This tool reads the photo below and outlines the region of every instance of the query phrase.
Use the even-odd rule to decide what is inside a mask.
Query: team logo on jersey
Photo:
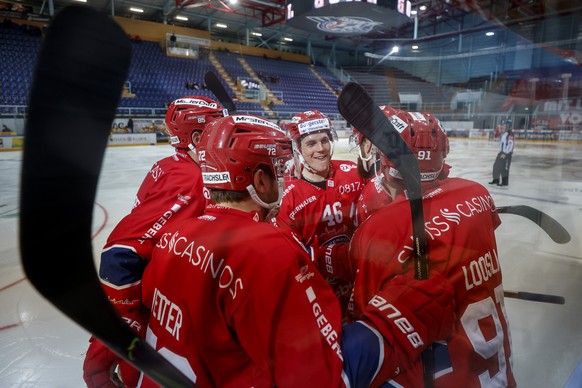
[[[304,281],[308,280],[314,276],[314,272],[308,272],[309,268],[306,264],[305,266],[302,267],[299,274],[295,276],[295,280],[299,282],[299,283],[303,283]]]
[[[208,188],[204,187],[203,190],[203,195],[205,199],[209,200],[211,199],[210,190]]]
[[[345,172],[348,172],[352,170],[357,168],[357,166],[356,165],[348,164],[340,164],[339,169]]]
[[[307,19],[317,23],[317,29],[326,33],[339,34],[365,34],[371,31],[375,26],[384,24],[383,23],[374,21],[368,18],[351,16],[344,16],[340,17],[334,16],[307,16]]]
[[[207,107],[215,109],[219,108],[218,107],[217,103],[211,103],[207,101],[199,99],[179,99],[174,102],[174,105],[194,105],[202,107]]]
[[[190,200],[191,200],[191,197],[187,195],[184,195],[178,194],[177,199],[186,205],[188,205]]]
[[[226,183],[231,182],[230,175],[228,171],[224,172],[204,172],[202,173],[203,179],[203,183],[206,184],[215,184]]]

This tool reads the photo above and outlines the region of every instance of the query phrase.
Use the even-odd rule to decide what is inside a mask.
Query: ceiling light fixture
[[[134,7],[130,7],[129,10],[133,12],[139,13],[143,13],[145,11],[141,8]]]
[[[426,5],[422,5],[418,8],[422,11],[424,11],[428,8],[427,7]]]
[[[175,17],[175,19],[184,21],[188,21],[188,18],[184,16],[179,15]]]
[[[291,42],[294,40],[292,38],[284,37],[283,39],[286,41]]]
[[[416,50],[420,47],[418,45],[414,45],[410,47],[414,50]]]
[[[495,34],[494,32],[490,31],[488,33],[487,31],[485,35],[488,36],[494,36]]]
[[[256,32],[251,32],[251,35],[258,36],[256,37],[261,37],[262,35],[262,33]]]
[[[227,28],[227,25],[225,24],[220,23],[216,23],[215,26],[219,28],[223,28],[223,29]]]

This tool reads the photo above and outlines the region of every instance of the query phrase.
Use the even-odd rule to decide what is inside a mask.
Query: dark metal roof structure
[[[418,12],[396,28],[381,26],[363,34],[335,35],[295,28],[286,23],[286,0],[85,0],[88,5],[113,15],[209,31],[215,39],[221,39],[229,42],[271,49],[309,54],[312,48],[353,52],[368,52],[384,55],[394,44],[435,41],[449,36],[454,37],[491,28],[503,28],[522,35],[534,43],[543,42],[538,31],[532,32],[531,26],[549,18],[555,18],[563,15],[582,14],[582,5],[577,0],[411,0],[411,10]],[[48,18],[64,6],[78,2],[74,0],[20,0],[14,4],[32,7],[34,12]],[[391,0],[377,0],[378,4],[396,4]],[[131,8],[141,8],[141,13],[132,12]],[[568,31],[569,36],[576,35],[579,31]],[[217,24],[227,25],[221,29]],[[188,18],[183,21],[176,17]]]

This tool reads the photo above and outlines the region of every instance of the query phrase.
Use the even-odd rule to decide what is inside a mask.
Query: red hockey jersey
[[[191,218],[202,214],[207,200],[203,195],[203,186],[200,168],[188,154],[180,149],[175,154],[159,161],[154,164],[144,179],[137,193],[132,211],[120,221],[110,235],[104,249],[116,244],[130,246],[143,258],[150,258],[152,250],[164,229],[169,223],[180,219]]]
[[[312,263],[304,247],[269,223],[257,222],[259,215],[210,205],[203,216],[181,225],[179,229],[167,229],[161,237],[145,272],[142,285],[144,302],[152,308],[146,338],[148,342],[201,387],[263,387],[310,386],[331,387],[342,386],[341,321],[339,308],[332,291]],[[150,386],[151,382],[145,381],[144,386]]]
[[[324,274],[334,290],[344,313],[347,307],[352,289],[353,279],[346,275],[349,271],[342,270],[339,274],[333,268],[335,264],[330,261],[347,262],[347,246],[355,230],[354,222],[355,216],[356,201],[363,189],[366,181],[357,174],[357,164],[349,161],[332,160],[329,177],[325,180],[326,188],[322,189],[304,180],[296,179],[288,182],[282,200],[281,208],[276,220],[277,225],[290,228],[305,245],[311,246],[316,249],[320,246],[330,246],[331,250],[335,244],[346,248],[334,251],[335,258],[325,257],[331,262],[317,265],[331,269]]]
[[[140,305],[140,294],[139,285],[145,265],[150,258],[154,247],[162,234],[170,225],[202,215],[209,195],[203,185],[200,167],[194,161],[185,151],[178,150],[175,154],[155,163],[144,179],[137,193],[132,211],[119,222],[111,233],[102,252],[99,275],[104,288],[110,299],[122,314]]]
[[[501,223],[490,193],[481,185],[464,179],[449,178],[424,193],[425,228],[428,242],[428,254],[430,268],[443,274],[453,284],[456,296],[457,318],[456,331],[447,342],[449,363],[436,369],[435,387],[479,387],[488,386],[515,387],[516,383],[513,377],[511,339],[505,307],[500,264],[494,231]],[[412,227],[409,202],[400,195],[392,204],[376,212],[359,226],[351,242],[350,257],[356,261],[358,267],[353,296],[353,307],[356,318],[373,295],[395,274],[413,271]],[[401,374],[393,380],[401,386],[423,386],[422,368],[419,362],[417,369]],[[437,354],[436,366],[443,363]]]
[[[349,241],[354,231],[355,204],[365,184],[365,180],[358,175],[356,163],[349,161],[332,160],[329,177],[325,180],[326,188],[322,189],[304,180],[294,179],[289,181],[283,195],[281,208],[276,219],[277,224],[288,226],[299,235],[305,245],[312,245],[316,237],[320,245],[325,245],[338,241]]]

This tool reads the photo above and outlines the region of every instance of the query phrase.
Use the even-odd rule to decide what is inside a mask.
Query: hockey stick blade
[[[124,31],[109,17],[89,7],[69,6],[58,13],[50,24],[38,58],[29,103],[29,115],[26,125],[21,180],[19,234],[22,266],[29,281],[45,298],[75,322],[90,332],[119,355],[163,386],[193,386],[192,382],[182,374],[127,326],[110,303],[99,283],[93,258],[91,236],[92,215],[98,180],[108,137],[130,64],[131,44]]]
[[[211,71],[207,71],[204,77],[204,81],[207,87],[217,98],[223,107],[227,109],[229,113],[233,113],[236,111],[236,107],[232,99],[226,89],[225,89],[217,75]]]
[[[428,265],[426,237],[424,227],[424,219],[420,178],[420,173],[417,159],[398,131],[392,124],[367,92],[361,85],[351,82],[344,87],[338,99],[338,109],[347,122],[356,128],[385,154],[396,167],[402,176],[407,189],[411,208],[415,254],[415,279],[428,279]]]
[[[515,206],[511,206],[497,207],[497,212],[501,214],[512,214],[524,217],[535,223],[543,229],[554,242],[561,244],[568,243],[571,239],[569,232],[557,221],[546,213],[532,207],[525,205],[519,205]]]
[[[514,291],[504,290],[504,296],[509,298],[513,298],[523,300],[539,302],[554,304],[558,304],[562,305],[565,304],[565,298],[562,296],[547,294],[534,293],[530,292],[518,291]]]

